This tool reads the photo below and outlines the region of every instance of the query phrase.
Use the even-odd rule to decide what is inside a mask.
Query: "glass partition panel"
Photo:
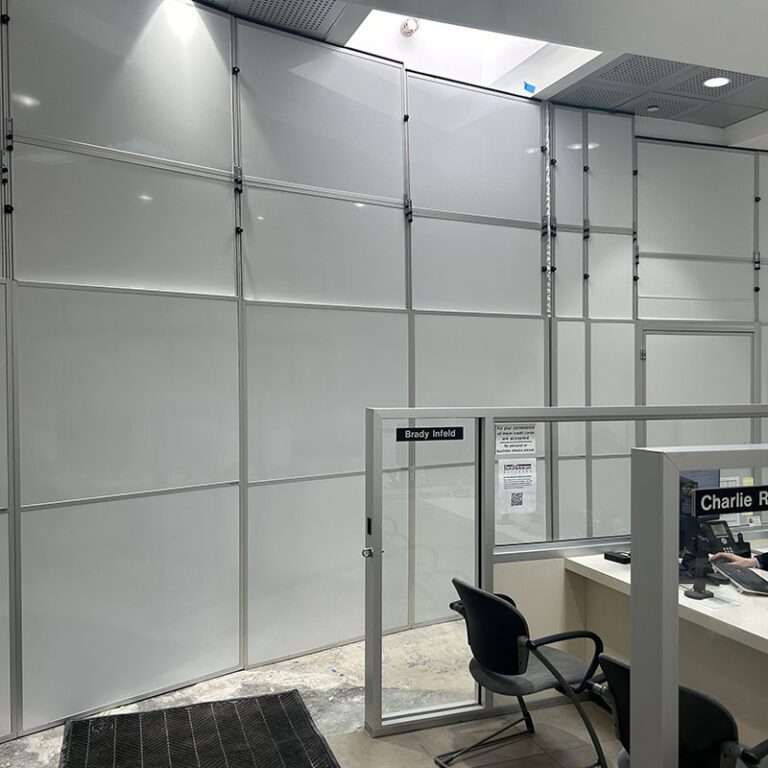
[[[611,405],[633,405],[635,401],[635,326],[630,323],[590,323],[591,358],[591,406]]]
[[[633,121],[630,117],[589,112],[587,133],[588,165],[588,218],[592,226],[598,226],[632,228],[633,223]]]
[[[630,533],[630,457],[625,458],[594,458],[592,464],[592,507],[593,527],[592,536],[615,536]]]
[[[587,474],[586,461],[582,459],[559,460],[557,481],[558,493],[558,519],[557,538],[563,540],[581,538],[588,536],[587,517]]]
[[[584,218],[583,201],[584,158],[583,145],[583,111],[556,107],[554,111],[554,156],[557,162],[553,169],[555,184],[555,206],[554,211],[558,224],[583,225]]]
[[[584,283],[583,234],[560,231],[554,241],[554,259],[557,269],[555,276],[555,308],[557,317],[582,317],[584,313]]]
[[[593,318],[606,319],[631,319],[633,311],[633,240],[631,236],[593,233],[588,240],[588,268],[589,278],[587,282],[589,316]]]

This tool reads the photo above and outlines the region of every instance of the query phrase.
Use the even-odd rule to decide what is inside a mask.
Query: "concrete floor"
[[[297,687],[314,719],[343,768],[429,768],[435,755],[466,745],[510,721],[504,718],[471,722],[372,740],[364,731],[364,643],[355,643],[291,660],[236,673],[110,711],[120,713],[185,705],[198,702],[269,693]],[[472,697],[473,686],[466,670],[468,655],[463,622],[453,622],[397,634],[384,639],[385,710],[390,711],[435,704],[460,702]],[[594,761],[584,728],[571,704],[534,710],[537,733],[512,745],[455,765],[465,768],[493,765],[497,768],[537,768],[587,766]],[[63,728],[58,727],[0,745],[0,768],[57,768]],[[619,748],[609,717],[600,709],[588,704],[590,714],[609,758],[615,758]]]

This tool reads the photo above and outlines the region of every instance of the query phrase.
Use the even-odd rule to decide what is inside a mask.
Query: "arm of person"
[[[733,553],[723,552],[716,552],[711,557],[712,561],[725,560],[741,567],[754,568],[761,568],[768,569],[768,554],[758,555],[753,557],[747,558],[739,556]]]

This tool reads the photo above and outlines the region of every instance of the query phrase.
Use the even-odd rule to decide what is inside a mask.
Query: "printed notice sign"
[[[512,460],[499,462],[498,466],[496,502],[496,513],[497,521],[501,523],[512,521],[515,516],[521,513],[536,513],[536,460]]]
[[[496,455],[506,454],[525,455],[536,455],[536,449],[535,424],[510,423],[496,425]]]
[[[420,427],[396,428],[396,442],[411,441],[431,441],[454,440],[464,440],[464,427],[460,426],[446,427]]]

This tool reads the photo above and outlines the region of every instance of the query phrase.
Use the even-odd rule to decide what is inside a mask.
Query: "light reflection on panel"
[[[413,306],[418,309],[449,310],[540,315],[541,311],[541,233],[536,230],[416,217],[412,229]]]
[[[631,509],[630,494],[630,458],[625,458],[593,459],[592,472],[593,494],[593,536],[623,535],[630,532]]]
[[[584,220],[583,199],[584,160],[583,147],[583,112],[570,109],[554,108],[554,129],[555,141],[554,156],[557,162],[553,169],[555,181],[555,207],[554,211],[558,224],[582,225]]]
[[[364,631],[364,560],[360,555],[365,529],[365,478],[358,476],[250,487],[249,491],[248,562],[249,603],[248,610],[249,664],[297,654],[312,649],[361,637]],[[402,526],[402,512],[395,516]]]
[[[274,33],[246,24],[238,24],[243,166],[246,175],[400,199],[403,195],[402,112],[401,70],[398,66],[315,44],[298,38]]]
[[[238,488],[232,487],[144,498],[22,512],[21,533],[24,727],[31,728],[86,710],[93,709],[229,668],[239,663]]]
[[[407,402],[407,317],[401,314],[342,310],[249,306],[247,312],[249,450],[249,480],[257,480],[365,470],[365,407],[405,406]],[[406,443],[399,443],[384,455],[384,466],[407,466]]]
[[[234,302],[96,291],[22,287],[18,290],[19,374],[22,504],[28,504],[227,481],[238,478],[237,308]]]
[[[252,188],[248,188],[244,196],[243,216],[244,238],[244,292],[246,298],[282,302],[313,303],[401,308],[405,306],[404,218],[402,209]]]
[[[541,214],[541,114],[539,105],[409,75],[408,85],[411,191],[414,207],[435,209],[539,222]]]
[[[228,17],[177,0],[133,0],[126,2],[95,0],[12,0],[9,11],[15,31],[10,46],[12,81],[11,105],[16,133],[65,139],[227,170],[231,168],[230,29]]]
[[[15,261],[17,278],[37,281],[233,295],[235,287],[232,183],[20,144],[14,150]]]

